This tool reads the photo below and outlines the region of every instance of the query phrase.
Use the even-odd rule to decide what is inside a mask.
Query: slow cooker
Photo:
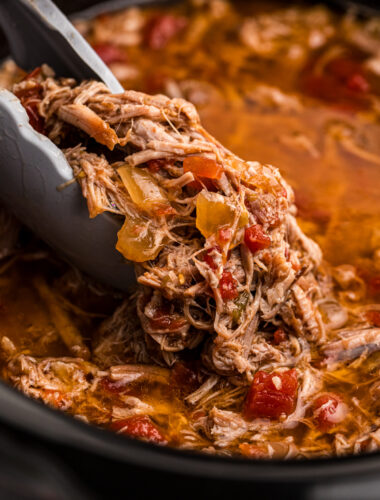
[[[374,500],[380,498],[380,452],[369,455],[301,461],[265,461],[234,459],[160,447],[118,436],[91,426],[44,406],[0,382],[0,498],[65,500],[125,498],[136,500],[161,497],[169,499],[232,498],[295,500]],[[145,0],[119,0],[100,3],[88,0],[56,0],[57,5],[66,13],[72,15],[85,9],[82,15],[93,16],[102,11],[113,10],[130,5],[153,4]],[[377,0],[354,4],[365,15],[370,15],[380,6]],[[353,2],[337,1],[329,3],[334,8],[346,10]],[[7,48],[4,38],[0,38],[0,59],[7,56]]]

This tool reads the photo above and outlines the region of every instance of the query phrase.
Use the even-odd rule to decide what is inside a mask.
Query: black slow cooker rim
[[[272,460],[251,460],[235,457],[227,457],[156,445],[118,435],[110,431],[91,425],[57,410],[53,409],[38,401],[29,398],[19,391],[9,386],[5,382],[0,382],[0,422],[18,431],[47,444],[85,452],[99,457],[135,466],[145,467],[153,470],[199,478],[218,479],[233,481],[277,482],[298,483],[318,480],[322,481],[331,478],[338,479],[344,477],[353,478],[380,472],[380,452],[363,455],[306,459]]]
[[[167,473],[174,473],[188,476],[240,481],[270,482],[303,482],[336,478],[361,476],[380,472],[380,452],[362,455],[305,459],[273,460],[249,460],[241,458],[216,455],[156,445],[125,437],[83,422],[28,397],[0,380],[0,422],[49,444],[92,453],[102,459],[106,458],[127,464],[140,466]],[[143,5],[167,2],[169,0],[111,0],[103,2],[83,11],[76,12],[72,17],[89,18],[107,10],[116,10],[127,5]],[[336,5],[353,5],[345,0],[338,0],[331,2]],[[363,10],[364,15],[369,11]]]

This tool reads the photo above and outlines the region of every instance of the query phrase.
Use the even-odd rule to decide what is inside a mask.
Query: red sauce
[[[120,433],[131,437],[143,439],[153,443],[162,444],[166,444],[166,439],[156,426],[154,425],[149,417],[145,415],[139,415],[128,418],[116,421],[111,424],[111,429]]]

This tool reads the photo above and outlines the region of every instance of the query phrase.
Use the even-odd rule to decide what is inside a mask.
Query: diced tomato
[[[222,166],[212,159],[199,156],[189,156],[184,159],[183,164],[183,168],[184,172],[192,172],[195,176],[204,178],[213,179],[218,179],[222,178],[223,170]]]
[[[65,396],[62,392],[55,390],[49,389],[45,389],[43,392],[43,399],[45,403],[49,404],[49,405],[59,409],[64,407],[66,406],[68,402]]]
[[[238,297],[238,292],[236,287],[236,283],[230,271],[224,271],[221,278],[219,282],[219,287],[221,296],[224,301],[232,300]]]
[[[109,43],[103,43],[99,44],[92,45],[95,51],[103,61],[104,63],[108,65],[114,62],[125,62],[127,59],[125,51],[119,47]]]
[[[227,226],[224,226],[218,230],[218,239],[222,245],[223,244],[224,244],[231,240],[232,236],[232,231],[231,227]]]
[[[346,84],[348,89],[353,91],[356,92],[365,93],[369,92],[370,88],[369,84],[365,78],[361,74],[357,73],[355,73],[347,80]]]
[[[170,40],[182,30],[187,25],[187,21],[185,18],[171,15],[159,15],[152,18],[148,24],[146,29],[145,40],[148,46],[154,50],[158,50],[164,48]]]
[[[211,192],[215,192],[218,190],[215,185],[213,181],[213,180],[205,178],[197,178],[193,181],[190,182],[185,186],[195,193],[199,193],[202,189],[206,188],[207,190]]]
[[[353,75],[362,72],[362,68],[361,63],[353,59],[345,57],[338,57],[331,60],[326,66],[326,73],[332,75],[342,82],[344,82]]]
[[[126,390],[126,384],[124,380],[115,380],[117,381],[112,380],[108,377],[103,377],[99,382],[100,387],[106,391],[110,393],[117,394]]]
[[[380,327],[380,311],[378,311],[370,310],[365,313],[366,319],[373,325],[377,327]]]
[[[318,427],[321,431],[326,431],[340,423],[346,418],[348,410],[346,405],[338,395],[331,393],[325,393],[316,399],[313,404],[313,415]]]
[[[41,100],[42,89],[41,85],[36,83],[34,87],[28,89],[24,89],[14,93],[19,98],[22,105],[25,109],[28,115],[30,125],[39,133],[43,133],[45,124],[43,117],[41,117],[38,111],[38,104]],[[25,79],[33,78],[30,76],[33,72],[29,75],[26,76]]]
[[[42,70],[41,67],[36,67],[36,68],[26,75],[23,79],[23,81],[31,79],[34,79],[40,75]]]
[[[198,192],[205,188],[209,191],[213,192],[218,191],[213,181],[220,179],[223,172],[222,166],[213,160],[208,158],[193,156],[185,158],[183,165],[184,172],[192,172],[195,180],[187,184],[187,187],[196,192]]]
[[[199,384],[197,373],[195,367],[195,365],[188,362],[181,361],[175,363],[171,371],[171,380],[182,392],[186,393],[190,393],[194,391],[198,388]]]
[[[263,371],[258,371],[255,375],[244,404],[243,413],[246,418],[251,419],[260,417],[265,418],[278,418],[283,414],[289,415],[294,410],[296,399],[298,382],[297,379],[297,374],[295,369],[291,369],[284,372],[277,372],[267,373]]]
[[[147,166],[150,171],[150,172],[155,173],[159,172],[163,167],[163,165],[166,163],[162,160],[151,160],[147,162]]]
[[[249,458],[263,458],[268,456],[268,455],[264,447],[261,447],[253,444],[247,443],[241,443],[239,446],[242,455]]]
[[[380,276],[375,276],[368,279],[368,292],[371,296],[375,296],[380,295]]]
[[[373,274],[373,270],[362,267],[357,267],[356,270],[359,277],[366,283],[367,289],[367,295],[372,298],[373,297],[377,298],[380,297],[380,274]]]
[[[200,192],[203,188],[201,181],[195,180],[187,184],[186,187],[190,189],[190,190],[195,192],[196,193]]]
[[[131,437],[139,438],[155,443],[159,443],[163,444],[167,442],[163,435],[153,423],[149,417],[145,415],[138,415],[125,419],[116,421],[111,424],[111,429],[121,434],[127,435]]]
[[[24,104],[24,106],[28,115],[30,124],[37,132],[42,133],[43,133],[45,124],[44,120],[39,114],[37,110],[36,104],[34,103],[28,102],[30,103]]]
[[[301,267],[301,265],[300,261],[299,261],[297,256],[293,254],[290,258],[290,261],[292,269],[297,272],[300,271]]]
[[[367,97],[370,87],[364,73],[362,62],[353,58],[345,57],[339,57],[329,62],[324,69],[324,73],[320,74],[314,73],[313,68],[309,68],[308,72],[303,75],[301,85],[304,92],[316,98],[321,99],[342,110],[349,111],[356,111],[368,107],[370,102]]]
[[[217,269],[217,264],[216,264],[212,255],[215,252],[219,252],[220,254],[220,248],[216,246],[215,246],[206,250],[204,256],[203,254],[203,258],[204,262],[206,262],[210,268],[214,270]]]
[[[316,98],[332,102],[337,102],[340,98],[339,88],[333,78],[328,76],[322,75],[318,75],[310,74],[305,77],[303,83],[303,90],[309,95]]]
[[[154,317],[149,320],[151,327],[156,330],[166,330],[175,331],[181,328],[186,324],[186,320],[182,318],[175,313],[171,314],[165,306],[161,306],[163,307],[156,309],[155,314],[154,312]]]
[[[177,213],[175,209],[173,207],[166,205],[162,204],[162,206],[158,206],[155,210],[154,214],[158,216],[169,215],[173,215]]]
[[[278,345],[287,340],[287,338],[288,338],[286,333],[283,329],[279,328],[274,332],[273,341],[275,345]]]
[[[258,251],[269,247],[271,243],[271,239],[263,230],[262,226],[258,224],[249,227],[245,230],[244,241],[249,250],[253,253],[255,253]]]

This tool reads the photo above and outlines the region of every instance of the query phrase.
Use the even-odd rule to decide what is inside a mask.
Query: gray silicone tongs
[[[115,250],[116,234],[121,225],[119,220],[110,214],[104,213],[91,220],[88,215],[86,203],[76,182],[61,190],[56,189],[73,178],[72,171],[63,154],[48,138],[36,132],[29,124],[26,112],[16,97],[9,91],[0,88],[0,200],[23,222],[66,259],[85,272],[104,283],[125,290],[135,281],[133,267]],[[124,91],[111,72],[58,8],[49,0],[0,0],[0,24],[8,39],[12,56],[18,65],[27,71],[46,63],[53,68],[57,75],[74,77],[79,81],[86,79],[102,80],[115,94]]]

